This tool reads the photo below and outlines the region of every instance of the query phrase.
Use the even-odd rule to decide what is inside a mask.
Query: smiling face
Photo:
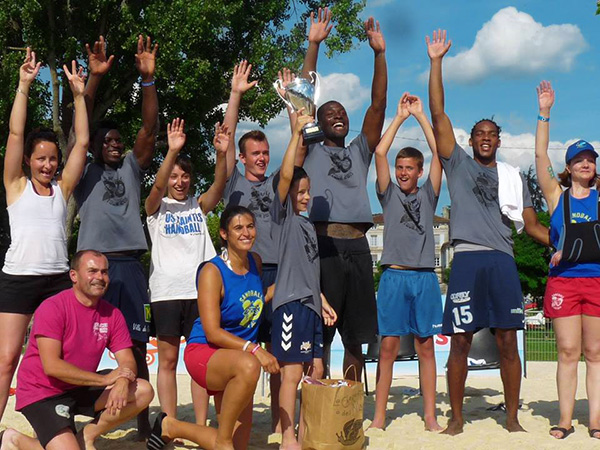
[[[90,252],[86,252],[81,258],[76,268],[71,269],[69,273],[73,283],[73,287],[78,298],[83,297],[92,300],[99,300],[104,296],[108,288],[109,283],[108,266],[108,261],[104,255],[100,255]]]
[[[596,175],[596,158],[593,152],[587,150],[577,154],[576,156],[571,159],[566,169],[570,173],[571,177],[572,183],[579,183],[586,187],[590,186]]]
[[[232,250],[238,252],[249,252],[254,243],[256,235],[256,231],[254,218],[249,214],[237,214],[230,219],[226,229],[221,228],[219,231],[222,239],[227,242],[227,246],[228,250]]]
[[[494,123],[486,120],[485,120],[478,123],[473,130],[468,144],[473,148],[474,159],[485,165],[495,162],[497,149],[500,147],[501,142],[498,129]]]
[[[291,184],[289,194],[292,201],[292,206],[295,213],[298,214],[301,212],[306,212],[308,209],[308,205],[310,201],[310,179],[307,177],[303,177]]]
[[[102,144],[102,161],[106,164],[110,166],[115,166],[120,163],[122,154],[124,149],[124,146],[121,140],[121,135],[116,129],[112,129],[107,132],[104,137]]]
[[[169,178],[168,185],[168,197],[175,200],[179,201],[183,201],[187,198],[190,188],[191,181],[191,177],[189,173],[185,172],[180,166],[176,164],[173,168]]]
[[[395,172],[396,180],[403,193],[408,195],[417,191],[417,186],[418,180],[423,174],[423,170],[416,158],[410,157],[406,158],[401,157],[396,159],[395,168]]]
[[[245,167],[246,178],[252,181],[260,181],[264,180],[270,159],[269,147],[268,140],[260,141],[253,139],[247,139],[244,144],[244,148],[240,150],[240,160]]]
[[[323,104],[318,112],[318,121],[327,139],[334,142],[338,142],[346,137],[349,131],[349,120],[345,108],[340,103],[333,101]]]
[[[46,141],[39,141],[33,146],[33,150],[30,157],[25,156],[24,159],[27,166],[29,166],[31,173],[31,179],[42,185],[47,186],[50,184],[56,173],[59,163],[59,153],[58,148],[54,142]]]

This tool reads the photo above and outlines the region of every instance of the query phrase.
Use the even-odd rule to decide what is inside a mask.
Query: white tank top
[[[52,196],[40,196],[34,190],[31,180],[27,179],[26,187],[20,197],[14,203],[7,207],[9,216],[11,235],[11,244],[6,254],[3,272],[12,275],[46,275],[63,273],[69,270],[68,262],[66,232],[66,202],[56,181],[52,181]]]
[[[161,202],[159,210],[154,214],[147,217],[148,230],[152,241],[152,248],[150,274],[149,282],[151,302],[174,300],[193,299],[197,298],[196,275],[198,267],[201,263],[210,259],[216,255],[208,230],[206,219],[196,197],[189,197],[181,202],[164,196]]]

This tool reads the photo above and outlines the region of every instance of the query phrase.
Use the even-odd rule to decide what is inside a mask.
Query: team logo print
[[[254,290],[251,290],[244,293],[240,299],[243,311],[243,318],[239,325],[247,328],[251,328],[255,326],[261,314],[264,303],[262,293]]]
[[[283,315],[283,319],[281,337],[281,346],[283,350],[287,352],[291,348],[292,330],[292,326],[293,314],[288,315],[284,311]]]
[[[248,208],[257,216],[263,217],[267,217],[269,214],[270,207],[273,199],[271,195],[269,195],[268,187],[266,184],[259,187],[251,187],[250,202]]]
[[[151,321],[151,308],[150,304],[144,304],[144,311],[145,321],[146,323],[150,323]]]
[[[301,353],[308,353],[311,351],[312,347],[312,343],[310,341],[306,341],[301,343],[300,349]]]
[[[479,173],[475,181],[476,185],[473,189],[473,192],[481,205],[488,207],[493,206],[498,204],[498,186],[497,182],[495,183],[489,175],[484,173]]]
[[[332,165],[328,173],[328,175],[338,180],[344,180],[352,176],[353,172],[351,171],[352,165],[352,161],[350,158],[348,149],[344,149],[343,151],[334,153],[329,153],[329,155]]]
[[[55,406],[55,411],[57,415],[65,418],[68,419],[70,418],[70,410],[69,406],[60,404]]]
[[[318,246],[317,242],[314,238],[305,228],[301,227],[305,243],[304,244],[304,248],[309,262],[312,263],[318,258]]]
[[[129,201],[126,195],[126,188],[124,183],[121,178],[117,175],[115,176],[103,176],[103,179],[102,179],[105,190],[102,201],[108,202],[111,206],[120,206],[125,204]]]
[[[551,307],[556,310],[562,309],[561,308],[564,300],[564,296],[562,294],[558,293],[554,293],[551,297]]]
[[[417,233],[421,235],[425,232],[420,223],[420,209],[421,203],[419,199],[415,197],[416,198],[411,199],[404,203],[406,210],[400,221],[401,224],[413,230],[417,231]]]

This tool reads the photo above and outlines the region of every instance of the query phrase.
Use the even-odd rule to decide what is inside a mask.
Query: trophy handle
[[[317,103],[320,96],[320,83],[321,85],[320,77],[317,72],[313,71],[308,71],[310,78],[311,76],[311,81],[314,85],[315,87],[314,98],[313,100],[315,104]]]
[[[278,79],[273,83],[273,87],[274,87],[277,94],[287,106],[293,109],[292,104],[284,97],[280,94],[279,90],[285,90],[284,86],[283,88],[282,80]]]

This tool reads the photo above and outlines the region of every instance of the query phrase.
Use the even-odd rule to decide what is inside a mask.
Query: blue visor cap
[[[572,159],[580,153],[584,151],[591,151],[596,159],[599,156],[592,145],[588,142],[584,140],[579,140],[568,147],[565,158],[566,164],[569,164]]]

